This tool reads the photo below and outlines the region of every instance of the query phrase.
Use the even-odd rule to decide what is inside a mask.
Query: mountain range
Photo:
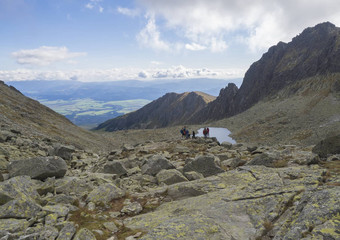
[[[296,132],[304,130],[309,133],[303,133],[304,137],[297,138],[285,136],[286,141],[300,140],[310,143],[317,140],[322,136],[331,135],[333,131],[339,130],[340,110],[339,100],[340,72],[340,29],[331,23],[327,22],[306,29],[288,43],[281,42],[269,49],[257,62],[253,63],[246,73],[242,84],[239,89],[235,84],[231,83],[221,90],[217,98],[186,117],[181,117],[180,122],[168,121],[167,116],[172,116],[179,109],[163,107],[163,111],[159,109],[158,101],[167,102],[170,107],[176,99],[166,95],[133,113],[108,121],[99,127],[110,131],[119,129],[164,127],[176,124],[201,124],[228,118],[234,116],[235,122],[242,123],[237,114],[251,112],[252,116],[245,116],[249,121],[235,127],[234,135],[237,129],[247,129],[251,123],[257,126],[253,121],[260,120],[268,128],[269,119],[279,119],[283,123],[277,126],[291,126]],[[256,106],[260,115],[248,110]],[[314,115],[323,110],[322,118]],[[255,136],[260,134],[257,130],[252,130]],[[263,103],[275,105],[273,109]],[[283,137],[282,133],[271,135]],[[290,133],[295,132],[291,129],[285,129]],[[243,131],[239,136],[246,136]],[[157,124],[147,124],[151,122],[157,122]],[[232,129],[234,124],[228,124]],[[323,131],[318,129],[323,125]],[[141,113],[148,118],[141,117]],[[166,121],[159,122],[161,118]],[[267,119],[261,118],[268,115]],[[187,110],[193,106],[187,106]],[[330,124],[325,124],[326,120]],[[287,124],[290,122],[295,124]]]

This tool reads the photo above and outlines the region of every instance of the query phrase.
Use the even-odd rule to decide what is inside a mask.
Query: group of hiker
[[[180,131],[180,132],[182,136],[182,138],[184,138],[189,139],[190,137],[190,133],[188,129],[187,129],[185,125]],[[207,127],[205,127],[203,131],[204,138],[207,138],[209,135],[209,128]],[[192,131],[192,137],[193,139],[196,138],[195,131]]]
[[[190,138],[190,133],[188,129],[184,126],[180,131],[182,135],[182,138],[186,137],[184,138],[188,139]],[[193,131],[192,134],[192,138],[195,138],[195,131]]]

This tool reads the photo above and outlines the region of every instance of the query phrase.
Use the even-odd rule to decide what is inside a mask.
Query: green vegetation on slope
[[[65,116],[77,125],[87,128],[91,128],[96,126],[100,123],[112,118],[134,111],[142,107],[151,101],[143,99],[138,99],[118,101],[98,101],[87,98],[83,99],[67,100],[57,100],[51,101],[44,99],[39,99],[39,102],[51,108],[57,112]]]

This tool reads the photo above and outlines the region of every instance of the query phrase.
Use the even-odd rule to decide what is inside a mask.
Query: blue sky
[[[7,81],[14,80],[30,80],[34,79],[49,80],[77,79],[83,81],[105,81],[131,79],[148,80],[171,78],[193,78],[200,77],[229,79],[242,77],[251,64],[260,58],[269,47],[281,41],[288,42],[305,28],[328,20],[340,27],[340,5],[337,0],[238,0],[67,0],[0,0],[0,79]]]

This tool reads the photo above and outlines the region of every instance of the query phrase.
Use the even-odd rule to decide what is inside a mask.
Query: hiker
[[[204,138],[207,138],[207,129],[205,127],[203,131]]]
[[[184,126],[180,131],[180,132],[182,136],[182,138],[186,136],[186,127]]]
[[[186,131],[186,139],[189,139],[190,138],[190,134],[188,128]]]
[[[207,137],[209,137],[209,127],[206,128],[207,132]]]
[[[192,131],[192,139],[193,139],[197,138],[195,136],[195,131]]]

